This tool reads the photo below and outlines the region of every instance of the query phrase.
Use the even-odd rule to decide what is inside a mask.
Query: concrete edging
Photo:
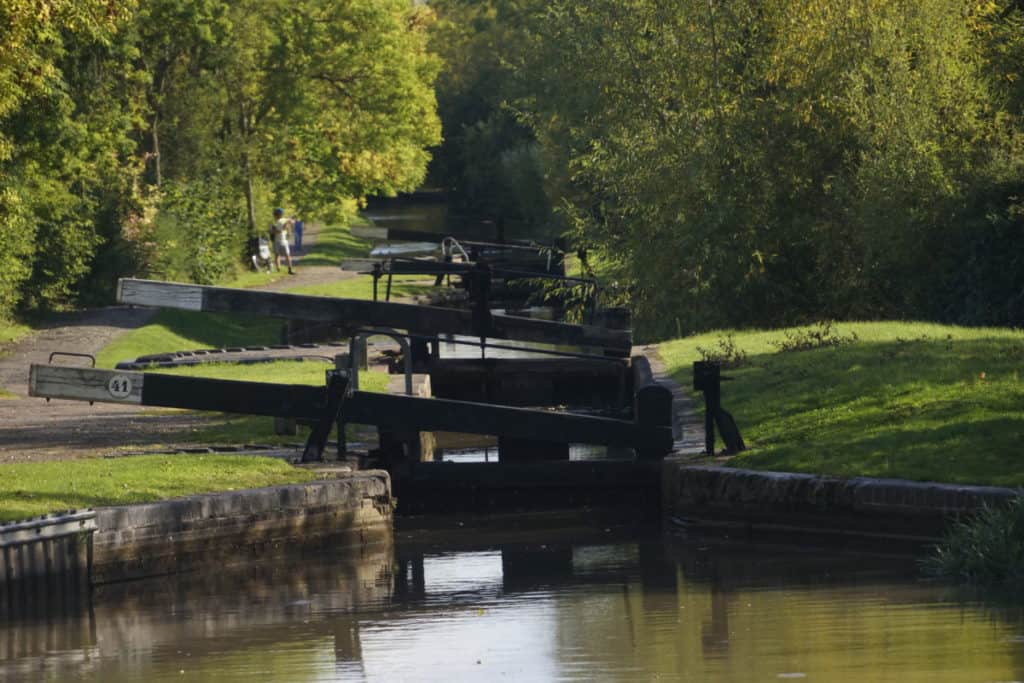
[[[359,546],[391,542],[392,502],[389,477],[384,471],[362,471],[345,477],[300,484],[204,494],[145,504],[100,508],[96,510],[96,529],[92,541],[92,583],[100,583],[190,570],[212,563],[233,563],[264,556],[285,545],[327,544]]]
[[[946,484],[860,477],[846,479],[828,476],[748,470],[692,464],[678,457],[664,460],[662,482],[662,506],[665,517],[718,525],[740,526],[749,530],[804,530],[846,535],[933,540],[941,537],[951,520],[974,511],[983,505],[1003,503],[1019,493],[1010,488]]]

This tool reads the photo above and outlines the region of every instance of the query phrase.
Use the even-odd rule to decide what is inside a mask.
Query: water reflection
[[[0,630],[0,679],[7,681],[175,681],[494,680],[777,680],[793,678],[823,681],[1007,681],[1024,679],[1024,628],[1019,610],[950,601],[943,587],[914,581],[914,559],[810,546],[755,545],[700,538],[621,538],[599,529],[568,544],[563,533],[492,544],[481,531],[445,541],[402,542],[349,558],[343,554],[292,558],[239,571],[222,571],[97,588],[90,601],[50,604],[45,614],[7,614]]]

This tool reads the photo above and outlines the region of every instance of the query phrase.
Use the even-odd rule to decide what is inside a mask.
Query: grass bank
[[[281,321],[264,317],[238,314],[225,314],[165,309],[157,312],[148,324],[119,336],[97,354],[97,367],[113,368],[118,361],[131,360],[143,355],[183,350],[276,344],[280,342]]]
[[[5,346],[14,342],[31,332],[31,328],[24,324],[10,320],[0,318],[0,349]]]
[[[293,288],[289,292],[306,295],[368,300],[373,299],[373,280],[368,274],[357,277],[325,283]],[[408,275],[394,276],[391,291],[392,300],[401,297],[407,297],[426,293],[433,289],[433,280],[427,280],[420,276]],[[386,285],[386,279],[382,278],[378,284],[378,300],[383,301],[385,297]]]
[[[1024,332],[1004,329],[956,327],[922,323],[885,322],[881,323],[842,323],[827,331],[817,328],[737,332],[721,331],[663,343],[660,351],[673,376],[682,386],[691,386],[691,362],[716,355],[738,365],[722,373],[735,379],[723,384],[723,405],[735,416],[750,450],[729,461],[735,467],[848,476],[892,477],[917,480],[1024,487],[1024,459],[1020,455],[1020,436],[1024,431],[1024,386],[1019,375],[1024,357]]]
[[[149,502],[192,494],[306,482],[315,478],[315,473],[294,467],[280,459],[254,456],[212,454],[180,456],[162,455],[68,461],[5,464],[0,482],[0,522],[21,519],[58,510]]]
[[[6,355],[8,347],[31,332],[32,328],[27,325],[0,317],[0,356]],[[0,400],[7,398],[13,398],[14,395],[6,391],[0,385]]]
[[[97,355],[97,367],[112,367],[118,362],[154,353],[205,348],[277,344],[280,340],[282,321],[265,317],[235,314],[224,314],[171,310],[160,310],[149,324],[120,336]],[[303,256],[300,267],[323,266],[338,266],[342,259],[366,255],[371,243],[352,235],[348,226],[337,225],[322,228],[314,245]],[[367,276],[288,290],[298,293],[368,299],[372,297],[372,279]],[[260,285],[281,278],[280,274],[248,273],[223,286],[248,287]],[[412,284],[403,281],[400,288],[395,290],[399,294],[413,293]]]

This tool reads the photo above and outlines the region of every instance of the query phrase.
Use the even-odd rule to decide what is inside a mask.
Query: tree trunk
[[[151,139],[152,141],[152,153],[154,162],[155,182],[156,186],[160,187],[162,180],[162,172],[160,146],[158,132],[158,124],[159,120],[157,115],[154,115],[152,123]]]
[[[243,147],[242,156],[244,183],[244,188],[247,204],[248,224],[250,233],[256,234],[256,220],[251,168],[250,158],[248,150],[249,132],[249,122],[243,101],[240,105],[241,122],[240,123]]]

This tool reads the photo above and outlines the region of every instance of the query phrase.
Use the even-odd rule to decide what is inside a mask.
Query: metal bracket
[[[405,394],[411,396],[413,392],[413,382],[412,377],[413,371],[410,345],[407,339],[408,335],[389,328],[363,328],[355,331],[350,341],[350,367],[354,368],[360,342],[364,342],[372,336],[386,336],[396,341],[399,345],[404,359],[403,366],[405,377]],[[352,387],[358,391],[358,382]]]
[[[48,364],[52,364],[54,357],[59,356],[74,357],[85,358],[91,361],[91,367],[96,367],[96,360],[94,356],[90,354],[71,352],[54,351],[49,356]]]
[[[327,400],[320,417],[311,431],[304,449],[301,462],[305,463],[317,461],[322,461],[328,437],[333,426],[340,421],[344,401],[348,388],[348,377],[344,372],[333,371],[328,374],[327,395]]]

